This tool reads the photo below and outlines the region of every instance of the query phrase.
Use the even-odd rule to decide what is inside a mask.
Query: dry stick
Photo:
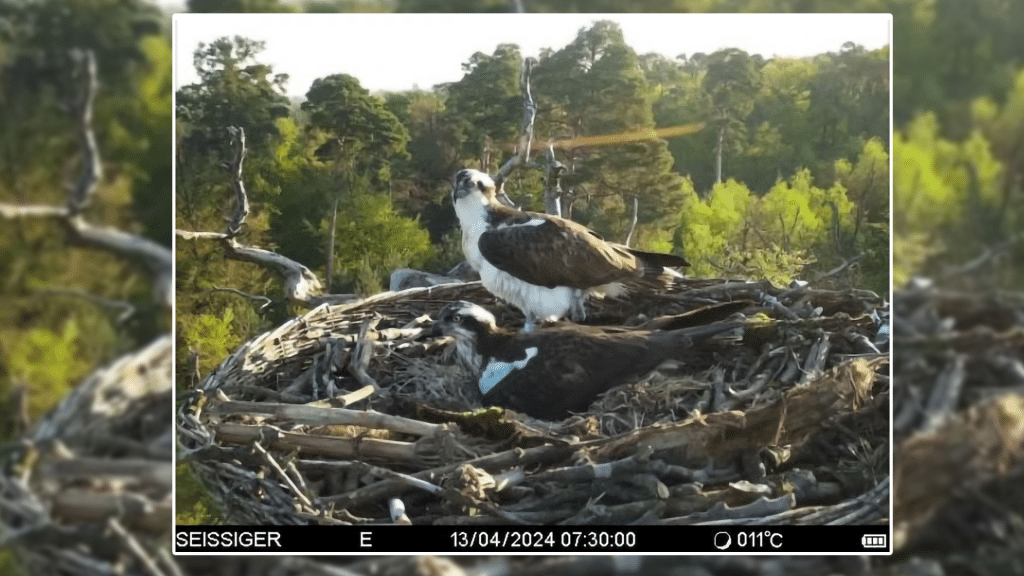
[[[641,447],[637,453],[622,459],[602,464],[585,464],[577,466],[547,470],[530,476],[531,482],[542,482],[549,481],[565,483],[589,482],[595,480],[610,479],[614,477],[635,474],[650,467],[649,459],[654,451],[649,447]]]
[[[780,313],[786,320],[799,320],[800,318],[796,313],[781,303],[779,299],[767,293],[763,293],[759,295],[763,303],[769,305],[774,310]]]
[[[803,375],[800,380],[800,384],[805,384],[820,376],[825,366],[831,346],[830,337],[829,333],[825,332],[811,348],[805,361],[803,369]]]
[[[285,395],[294,395],[295,398],[300,398],[301,391],[308,385],[311,391],[312,397],[316,398],[316,386],[315,377],[319,367],[319,355],[315,355],[310,366],[297,377],[286,387],[279,392],[274,392],[274,395],[265,395],[265,397],[280,398]],[[304,402],[289,402],[292,404]],[[221,387],[221,391],[228,387]],[[260,395],[256,397],[264,397],[264,395]]]
[[[266,449],[258,441],[252,443],[252,447],[260,454],[265,464],[271,468],[285,483],[295,496],[301,500],[301,503],[311,510],[313,509],[313,504],[305,492],[301,490],[288,475],[272,455],[268,453]]]
[[[503,510],[508,514],[513,515],[516,521],[508,520],[501,522],[502,519],[489,516],[444,516],[428,520],[424,519],[417,524],[429,524],[469,526],[486,526],[498,524],[515,525],[523,524],[536,525],[549,525],[557,523],[576,514],[579,510],[578,506],[561,509],[546,509],[542,511],[517,511],[509,510],[508,506],[504,506]]]
[[[343,526],[351,526],[355,524],[354,522],[346,521],[327,516],[322,513],[315,514],[301,511],[294,512],[295,517],[307,521],[312,524],[332,525]]]
[[[744,412],[735,411],[709,414],[657,427],[639,429],[605,441],[593,453],[598,458],[614,458],[643,446],[653,447],[655,451],[684,448],[689,458],[736,456],[750,449],[760,449],[768,443],[788,444],[819,429],[825,417],[840,408],[852,411],[860,408],[874,380],[874,367],[885,359],[872,362],[858,359],[833,368],[827,373],[803,386],[790,389],[781,402]],[[781,437],[776,437],[783,419],[786,423]]]
[[[984,246],[982,253],[977,257],[961,265],[948,270],[943,273],[939,276],[939,280],[947,280],[952,277],[968,274],[980,268],[990,261],[1010,250],[1016,242],[1020,241],[1023,237],[1019,235],[1017,236],[1012,236],[1006,240],[993,246]]]
[[[269,398],[275,401],[292,404],[305,404],[311,401],[312,395],[297,394],[287,390],[279,392],[261,386],[241,384],[224,385],[216,389],[226,392],[232,392],[236,391],[248,394],[257,398]]]
[[[835,268],[826,272],[821,273],[814,278],[810,283],[815,284],[826,278],[839,274],[848,268],[861,260],[864,256],[862,253],[849,259],[844,259],[843,263]]]
[[[555,159],[553,144],[549,145],[545,154],[546,163],[545,170],[545,207],[546,213],[561,217],[563,216],[562,203],[562,198],[564,194],[560,181],[562,172],[565,172],[565,165]],[[569,217],[569,214],[564,214],[565,217]]]
[[[368,337],[368,334],[376,325],[381,318],[369,318],[364,321],[360,329],[357,343],[349,365],[349,371],[356,379],[361,384],[370,389],[371,393],[379,391],[380,388],[376,381],[368,374],[367,370],[370,360],[373,356],[374,344],[373,338]]]
[[[353,425],[367,428],[384,429],[399,433],[429,436],[443,429],[445,425],[429,423],[413,419],[370,411],[360,411],[341,408],[331,408],[263,402],[230,401],[218,403],[210,409],[212,414],[265,414],[300,424],[317,425]]]
[[[411,478],[426,479],[438,478],[456,471],[460,466],[467,464],[491,472],[515,466],[527,466],[544,462],[561,460],[571,455],[579,446],[559,445],[555,446],[542,446],[525,450],[518,448],[469,460],[465,462],[450,464],[412,474]],[[353,508],[368,502],[376,502],[400,494],[408,487],[391,479],[377,482],[344,494],[324,497],[322,501],[335,503],[341,508]]]
[[[749,524],[751,520],[777,514],[783,511],[792,509],[796,505],[795,496],[790,493],[774,499],[762,497],[746,505],[731,507],[723,502],[718,502],[706,511],[687,516],[667,519],[662,522],[666,525],[738,525]]]
[[[186,576],[179,567],[177,562],[167,548],[161,547],[156,550],[158,558],[167,571],[172,576]]]
[[[117,459],[94,457],[77,456],[71,459],[61,460],[39,466],[41,471],[45,465],[48,479],[64,482],[79,479],[103,480],[128,479],[153,487],[170,490],[173,469],[170,463],[144,459],[133,458]]]
[[[456,489],[440,487],[415,477],[372,465],[364,464],[370,473],[385,478],[393,479],[410,487],[422,489],[434,495],[464,506],[468,506],[482,509],[496,516],[518,524],[524,523],[514,515],[504,511],[493,504],[477,500],[461,493]]]
[[[52,498],[51,504],[54,516],[80,523],[97,522],[109,517],[115,516],[127,521],[134,530],[147,532],[160,535],[166,531],[171,514],[170,502],[155,502],[144,496],[130,493],[114,494],[99,494],[91,490],[66,488]]]
[[[949,415],[953,413],[960,399],[966,376],[966,354],[957,353],[937,378],[925,407],[925,420],[921,431],[926,432],[936,429]]]
[[[156,576],[162,576],[163,572],[159,568],[154,561],[141,545],[118,521],[115,517],[108,519],[107,524],[108,528],[113,532],[128,551],[133,556],[141,563],[146,573]]]
[[[373,386],[365,386],[359,389],[340,396],[335,397],[332,401],[340,407],[344,407],[354,404],[371,396],[377,391]]]
[[[113,228],[92,226],[78,215],[60,221],[69,234],[69,240],[75,245],[113,252],[138,263],[146,267],[154,278],[156,300],[169,308],[173,303],[173,278],[171,273],[173,261],[173,255],[167,247],[143,237],[127,233]]]
[[[881,504],[884,508],[884,514],[889,513],[886,504],[890,495],[891,478],[887,477],[879,482],[868,492],[846,501],[833,506],[821,507],[799,517],[800,524],[812,524],[816,525],[827,524],[832,524],[848,516],[850,510],[862,508],[866,506],[877,506]],[[762,518],[759,523],[771,523],[771,518]]]
[[[557,523],[561,525],[578,525],[597,524],[619,526],[628,524],[643,516],[653,509],[659,515],[664,508],[664,503],[657,500],[644,500],[608,506],[588,506],[571,517]]]
[[[363,457],[389,459],[406,465],[421,466],[423,462],[415,443],[401,442],[371,438],[342,438],[326,436],[315,436],[283,431],[275,427],[267,425],[252,426],[234,423],[221,422],[212,426],[218,440],[235,444],[246,444],[261,438],[267,439],[272,450],[298,450],[303,453],[314,453],[342,459],[349,459]]]

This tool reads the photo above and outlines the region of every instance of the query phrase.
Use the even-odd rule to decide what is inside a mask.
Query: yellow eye
[[[461,320],[461,315],[457,314],[456,314],[453,319],[454,322],[460,322]]]

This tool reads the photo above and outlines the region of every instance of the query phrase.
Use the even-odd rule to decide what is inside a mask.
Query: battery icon
[[[863,535],[861,542],[863,548],[885,548],[887,536],[886,534],[875,534],[873,535]]]

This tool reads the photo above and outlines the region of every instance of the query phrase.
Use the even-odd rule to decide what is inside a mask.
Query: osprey
[[[522,310],[526,316],[525,331],[531,331],[537,321],[555,321],[567,315],[576,322],[585,318],[584,304],[589,294],[623,295],[624,283],[634,280],[649,281],[661,277],[669,266],[689,266],[687,260],[674,255],[645,252],[602,240],[596,233],[573,221],[546,214],[521,211],[501,204],[496,199],[496,184],[486,173],[465,168],[456,174],[451,197],[463,232],[462,245],[467,261],[480,275],[483,286],[493,294]]]
[[[743,321],[730,321],[666,331],[632,330],[609,332],[599,327],[572,325],[551,327],[529,333],[503,329],[497,326],[493,315],[482,307],[465,301],[445,305],[432,327],[433,334],[451,335],[454,339],[459,360],[474,373],[485,405],[496,405],[522,412],[537,418],[552,420],[564,418],[571,411],[584,411],[598,395],[628,380],[648,373],[664,361],[684,354],[698,342],[743,326]]]

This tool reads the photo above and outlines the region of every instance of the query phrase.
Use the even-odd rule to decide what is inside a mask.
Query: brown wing
[[[644,336],[638,334],[615,338],[600,336],[573,337],[572,332],[546,328],[543,333],[520,335],[517,350],[527,346],[533,346],[545,351],[542,357],[534,359],[521,369],[513,370],[483,397],[484,405],[498,405],[545,419],[560,419],[565,417],[567,410],[584,411],[597,396],[610,388],[651,370],[665,357],[667,349],[656,342],[653,350]],[[615,358],[616,362],[608,363],[607,358]]]
[[[527,214],[533,219],[541,219],[543,223],[512,226],[484,232],[479,239],[479,248],[483,257],[495,267],[529,283],[550,288],[560,286],[585,289],[641,274],[643,267],[639,260],[623,248],[603,241],[585,227],[574,222],[541,214]]]

